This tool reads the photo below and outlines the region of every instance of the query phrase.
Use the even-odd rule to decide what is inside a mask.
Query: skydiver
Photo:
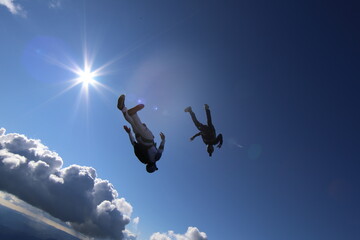
[[[165,136],[162,132],[160,133],[161,141],[159,148],[156,147],[156,143],[154,141],[154,137],[151,131],[147,128],[146,124],[142,123],[137,114],[137,112],[144,108],[144,104],[140,104],[128,110],[125,106],[125,95],[121,95],[118,99],[117,107],[123,114],[127,122],[129,122],[135,135],[135,139],[132,133],[130,128],[124,124],[124,130],[128,133],[131,144],[133,145],[135,154],[140,161],[146,165],[146,172],[152,173],[158,170],[156,163],[161,157],[164,149],[165,140]]]
[[[210,110],[208,105],[206,104],[204,105],[205,109],[207,118],[207,125],[205,125],[199,122],[196,117],[194,112],[192,110],[191,106],[185,108],[184,112],[189,112],[194,123],[200,132],[196,134],[192,137],[189,139],[192,141],[197,137],[201,135],[203,141],[207,146],[207,151],[210,157],[211,157],[213,152],[214,152],[214,145],[219,144],[216,146],[220,149],[223,143],[223,139],[222,134],[217,135],[216,137],[216,132],[214,127],[212,123]]]

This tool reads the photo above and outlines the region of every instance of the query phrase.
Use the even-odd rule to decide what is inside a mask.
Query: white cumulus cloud
[[[39,140],[31,139],[21,134],[14,133],[6,134],[5,128],[0,128],[0,190],[11,194],[31,205],[46,212],[54,217],[70,224],[73,229],[94,239],[137,240],[137,235],[124,228],[130,223],[133,206],[121,197],[109,181],[97,177],[96,170],[92,167],[73,165],[63,168],[63,160],[57,153],[52,151]],[[207,240],[207,234],[199,231],[197,227],[188,227],[186,234],[177,234],[172,231],[165,233],[155,233],[151,235],[150,240]],[[141,218],[137,217],[132,221],[136,228]]]
[[[129,224],[131,215],[133,210],[131,204],[127,202],[124,198],[119,198],[118,193],[109,181],[98,178],[95,169],[90,167],[74,165],[63,168],[63,160],[57,153],[49,150],[47,146],[43,145],[40,140],[30,139],[23,135],[15,133],[7,134],[4,128],[0,128],[0,191],[5,191],[34,206],[65,222],[69,222],[72,227],[78,231],[91,237],[118,239],[136,239],[129,231],[125,231],[125,226]]]
[[[206,233],[202,232],[199,231],[198,228],[194,227],[188,227],[187,232],[184,234],[177,234],[172,231],[168,231],[167,233],[160,233],[158,232],[151,235],[150,240],[207,240],[207,236]]]

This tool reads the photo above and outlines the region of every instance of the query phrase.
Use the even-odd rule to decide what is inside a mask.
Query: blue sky
[[[20,1],[0,1],[0,77],[1,81],[0,110],[0,127],[5,128],[7,133],[18,133],[37,139],[61,156],[65,167],[74,164],[94,167],[99,177],[110,181],[116,189],[133,207],[132,218],[140,217],[137,229],[138,239],[148,239],[152,233],[172,231],[184,234],[189,226],[195,226],[211,239],[275,240],[298,239],[355,239],[360,237],[359,144],[359,44],[358,17],[359,5],[353,2],[317,1],[164,1],[95,1]],[[146,106],[139,114],[160,142],[160,130],[166,135],[165,151],[155,174],[148,174],[142,164],[134,157],[132,148],[122,127],[126,123],[116,106],[118,95],[126,93],[126,104],[130,107],[142,101]],[[201,139],[189,140],[197,131],[184,108],[191,105],[201,122],[205,122],[204,102],[209,104],[217,132],[224,134],[224,145],[209,158]],[[80,84],[63,93],[77,75],[53,62],[70,66],[74,63],[83,68],[85,51],[93,61],[93,69],[106,66],[95,80],[107,87],[96,89],[90,85],[87,99]]]

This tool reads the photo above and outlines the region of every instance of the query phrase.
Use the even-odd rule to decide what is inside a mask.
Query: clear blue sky
[[[63,158],[64,166],[75,164],[95,167],[99,177],[109,180],[134,208],[133,217],[141,217],[138,227],[141,239],[148,239],[151,233],[172,231],[183,234],[189,226],[196,226],[211,239],[278,240],[339,240],[351,240],[360,238],[359,145],[359,98],[360,58],[359,5],[352,1],[201,1],[197,0],[173,1],[156,0],[148,1],[69,1],[20,1],[14,1],[23,8],[12,14],[5,6],[0,4],[0,127],[40,140]],[[126,123],[116,106],[117,98],[122,92],[128,96],[126,103],[130,108],[140,99],[146,106],[139,114],[160,142],[159,131],[164,132],[167,140],[163,157],[158,163],[159,171],[150,175],[135,157],[127,136],[122,127]],[[103,75],[94,78],[109,89],[89,87],[88,101],[81,94],[81,84],[58,96],[77,75],[52,63],[46,56],[68,65],[73,61],[82,67],[85,45],[93,61],[93,70],[108,63]],[[201,139],[189,140],[197,131],[184,109],[191,104],[200,121],[205,122],[204,102],[209,104],[217,132],[224,135],[224,145],[209,158]]]

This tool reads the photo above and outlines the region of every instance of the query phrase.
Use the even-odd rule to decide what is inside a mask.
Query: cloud
[[[68,223],[72,228],[81,233],[92,238],[101,238],[121,240],[136,240],[137,236],[124,227],[129,224],[133,208],[124,198],[119,198],[118,193],[110,182],[97,177],[96,170],[90,167],[75,165],[63,168],[63,160],[57,153],[50,150],[38,140],[28,138],[24,135],[15,133],[6,134],[5,128],[0,128],[0,190],[14,195],[25,202],[46,212],[56,218]],[[207,240],[207,234],[199,231],[196,227],[188,227],[186,234],[175,234],[172,230],[165,233],[153,233],[149,240]],[[132,220],[136,228],[141,218],[137,217]],[[4,198],[11,203],[13,200]]]
[[[0,205],[2,205],[10,209],[14,210],[32,218],[38,221],[46,224],[55,228],[59,230],[67,233],[79,239],[83,240],[87,240],[89,238],[83,236],[77,232],[72,229],[69,228],[65,225],[52,220],[51,218],[43,216],[43,212],[41,212],[33,207],[31,209],[31,206],[18,199],[12,195],[0,192]]]
[[[136,240],[137,238],[137,236],[126,229],[123,231],[124,236],[124,240]]]
[[[137,217],[133,219],[133,224],[138,225],[140,220],[140,219],[141,218]]]
[[[26,12],[20,4],[18,4],[16,0],[0,0],[0,5],[2,5],[8,8],[8,9],[12,14],[17,15],[24,17],[28,16]],[[49,0],[48,3],[48,7],[52,9],[59,8],[61,8],[61,0]]]
[[[8,8],[8,9],[12,14],[19,15],[25,17],[26,17],[26,13],[20,5],[15,3],[15,0],[0,0],[0,5],[3,5]]]
[[[59,0],[50,0],[49,3],[49,8],[60,8],[61,6],[61,1]]]
[[[109,181],[97,178],[95,169],[85,166],[73,165],[63,168],[63,160],[57,153],[49,150],[47,146],[43,145],[40,140],[30,139],[23,135],[15,133],[7,134],[4,128],[0,128],[0,190],[7,192],[65,222],[69,222],[74,229],[88,236],[93,237],[117,239],[137,239],[131,232],[125,230],[125,226],[130,222],[130,217],[132,213],[132,206],[123,198],[118,198],[118,193]]]
[[[180,234],[176,234],[172,231],[168,231],[168,233],[160,233],[158,232],[151,235],[150,240],[207,240],[207,236],[206,233],[202,232],[199,231],[198,228],[194,227],[188,227],[187,231],[184,235]]]

